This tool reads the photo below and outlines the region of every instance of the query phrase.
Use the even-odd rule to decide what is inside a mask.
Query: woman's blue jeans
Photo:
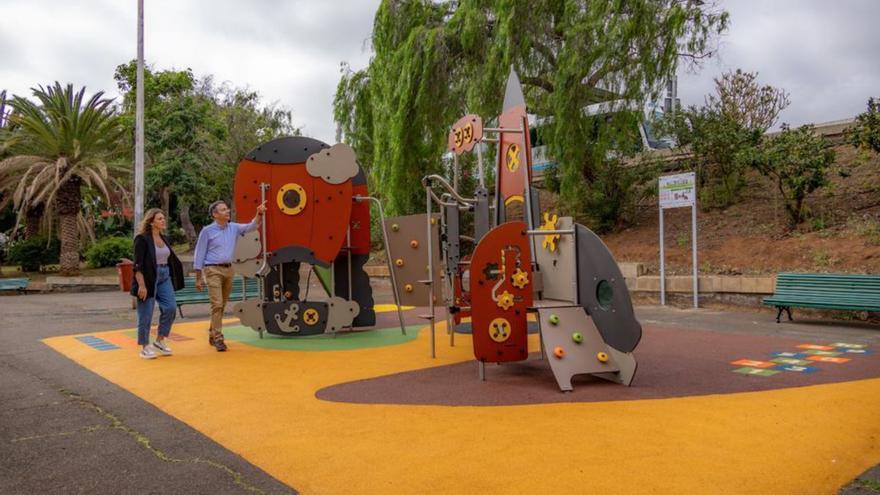
[[[155,303],[159,302],[160,313],[158,329],[158,335],[165,337],[169,335],[171,327],[176,315],[177,308],[175,295],[170,277],[168,265],[157,266],[157,278],[155,290],[155,297],[150,297],[143,300],[137,299],[138,333],[138,344],[143,346],[149,344],[149,335]]]

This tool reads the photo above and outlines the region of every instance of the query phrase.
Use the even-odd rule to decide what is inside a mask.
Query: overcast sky
[[[369,37],[378,0],[329,0],[325,1],[271,0],[146,0],[145,58],[158,70],[191,68],[198,76],[213,74],[217,83],[226,82],[258,91],[266,102],[275,102],[294,111],[294,122],[303,128],[304,134],[332,143],[335,136],[331,105],[343,60],[356,69],[364,68],[370,57]],[[731,15],[731,28],[720,41],[720,54],[695,74],[680,72],[679,91],[683,104],[700,104],[713,87],[712,78],[737,67],[760,73],[759,81],[789,90],[792,104],[782,115],[782,121],[795,125],[849,118],[864,110],[868,96],[880,96],[880,0],[765,0],[721,1]],[[117,95],[112,75],[116,66],[136,57],[136,0],[0,0],[0,88],[16,94],[29,94],[29,87],[58,80]]]

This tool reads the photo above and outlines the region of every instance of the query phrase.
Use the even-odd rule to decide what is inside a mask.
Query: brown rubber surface
[[[797,345],[806,343],[826,345],[838,341],[798,340],[768,336],[724,333],[646,325],[641,343],[634,353],[639,365],[632,387],[626,387],[589,376],[580,376],[573,379],[574,392],[560,393],[547,363],[542,361],[534,354],[525,362],[486,366],[487,382],[478,381],[478,363],[472,361],[345,383],[321,389],[315,394],[319,399],[338,402],[425,405],[457,405],[484,406],[571,402],[586,402],[651,399],[770,390],[880,377],[880,354],[846,354],[851,360],[843,364],[815,363],[819,371],[808,374],[784,371],[769,377],[741,375],[732,371],[740,367],[729,363],[740,359],[767,360],[774,358],[769,353],[778,351],[799,352]],[[471,345],[468,340],[457,345]]]

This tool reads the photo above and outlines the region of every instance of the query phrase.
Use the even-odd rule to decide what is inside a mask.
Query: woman
[[[166,217],[161,209],[154,208],[147,211],[138,229],[138,233],[134,240],[134,280],[132,285],[131,294],[137,297],[138,343],[142,348],[139,356],[146,359],[155,359],[158,353],[165,356],[170,356],[172,352],[166,341],[175,317],[177,306],[174,292],[184,287],[184,281],[182,264],[174,253],[167,239],[162,233],[166,227]],[[160,314],[157,340],[150,346],[149,335],[155,301],[159,302]]]

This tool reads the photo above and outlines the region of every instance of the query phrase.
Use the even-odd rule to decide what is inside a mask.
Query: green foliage
[[[145,173],[147,196],[145,203],[162,206],[171,219],[179,218],[182,229],[190,242],[194,242],[195,230],[189,215],[190,210],[202,211],[217,198],[231,199],[235,168],[241,158],[259,144],[280,136],[300,133],[293,125],[291,112],[271,105],[263,106],[257,93],[228,86],[215,87],[211,77],[197,78],[190,69],[181,71],[169,70],[155,71],[147,66],[144,71],[145,103],[145,150],[148,166]],[[116,67],[115,79],[123,95],[123,118],[130,137],[134,134],[136,61]]]
[[[114,266],[119,262],[121,258],[131,258],[133,255],[133,240],[129,237],[108,237],[100,240],[94,244],[86,251],[85,256],[87,262],[90,267],[95,268]]]
[[[705,209],[714,208],[724,208],[736,202],[745,183],[744,175],[748,168],[747,157],[760,142],[765,131],[777,121],[779,113],[789,105],[788,93],[784,90],[767,85],[761,86],[757,81],[757,74],[736,69],[716,78],[714,94],[707,95],[703,107],[692,106],[667,116],[657,125],[661,133],[674,136],[680,146],[689,148],[693,155],[692,166],[697,171],[698,191],[701,207]]]
[[[488,120],[500,113],[504,84],[511,65],[518,71],[530,111],[547,118],[546,140],[559,164],[560,191],[568,212],[586,212],[587,190],[601,171],[610,146],[618,144],[618,139],[605,139],[599,144],[590,141],[591,130],[598,122],[583,110],[594,103],[628,102],[610,106],[613,112],[651,97],[675,70],[681,54],[695,61],[711,54],[710,40],[727,27],[728,15],[704,3],[669,0],[634,0],[624,6],[615,1],[555,0],[469,0],[436,2],[424,0],[384,0],[375,15],[372,43],[375,55],[366,69],[352,73],[345,64],[334,103],[334,117],[372,179],[371,189],[380,193],[390,215],[414,213],[425,207],[419,183],[424,175],[439,171],[449,125],[464,113],[476,113]],[[623,121],[602,121],[600,126],[610,125],[607,135],[621,134]]]
[[[48,88],[39,87],[32,90],[36,102],[17,96],[11,102],[13,112],[9,118],[10,130],[5,140],[9,157],[0,162],[0,191],[8,192],[21,220],[33,209],[39,208],[47,219],[53,219],[57,213],[61,246],[61,270],[67,274],[78,271],[80,235],[79,216],[83,195],[90,192],[99,193],[109,205],[124,188],[124,181],[130,169],[119,159],[123,153],[122,126],[115,110],[112,99],[105,98],[100,90],[89,98],[85,98],[85,87],[75,92],[71,84],[64,86],[57,82]]]
[[[856,117],[855,125],[849,130],[848,137],[849,142],[855,147],[880,153],[880,101],[873,98],[869,98],[866,111]]]
[[[775,124],[781,111],[790,105],[789,95],[785,90],[768,85],[760,86],[757,81],[758,72],[746,72],[738,69],[723,74],[721,78],[715,78],[716,93],[706,97],[706,107],[723,115],[749,130],[758,130],[764,132]]]
[[[774,180],[781,195],[792,227],[800,223],[804,217],[804,200],[812,192],[828,183],[828,171],[834,162],[835,156],[828,140],[814,133],[813,125],[806,125],[794,130],[784,126],[780,133],[768,139],[760,146],[748,154],[748,161],[764,175]]]
[[[37,271],[44,265],[56,264],[59,262],[60,248],[60,244],[56,238],[48,239],[42,236],[35,236],[28,239],[15,242],[8,248],[8,261],[21,266],[22,271],[30,272]]]

